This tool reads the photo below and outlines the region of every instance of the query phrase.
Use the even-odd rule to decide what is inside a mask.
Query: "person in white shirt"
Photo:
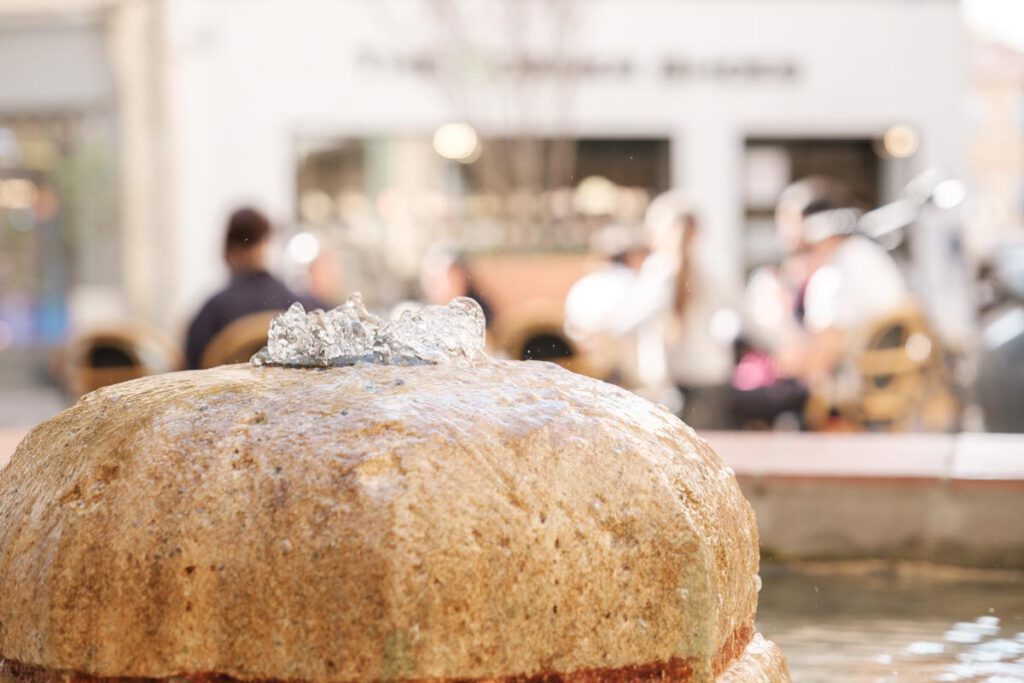
[[[612,328],[615,319],[621,312],[635,283],[638,271],[646,255],[646,250],[634,239],[629,230],[621,226],[610,225],[600,230],[591,239],[591,249],[601,260],[593,269],[574,283],[567,294],[564,306],[564,329],[568,337],[579,346],[601,378],[620,385],[631,387],[636,385],[636,340],[634,335],[614,334]]]
[[[728,303],[723,297],[724,288],[719,287],[701,259],[698,221],[691,203],[682,192],[675,190],[662,194],[651,202],[645,217],[645,228],[651,253],[644,261],[629,292],[608,324],[615,335],[635,334],[636,340],[636,371],[638,392],[679,412],[690,426],[708,428],[728,426],[729,379],[733,366],[732,339],[716,338],[714,321],[729,315]]]
[[[748,319],[753,323],[750,331],[772,355],[767,367],[753,355],[742,360],[733,383],[737,388],[733,403],[739,421],[774,423],[780,415],[791,413],[800,418],[810,389],[834,399],[855,390],[843,368],[849,366],[856,340],[878,320],[907,306],[910,295],[899,267],[881,246],[856,232],[860,214],[844,184],[830,178],[814,177],[795,182],[782,193],[776,213],[777,234],[788,255],[780,271],[758,270],[748,286]]]
[[[873,241],[854,232],[860,214],[856,209],[811,206],[804,215],[803,246],[811,274],[803,293],[803,334],[778,351],[777,356],[780,371],[785,375],[799,378],[812,387],[834,375],[844,358],[851,350],[851,342],[878,320],[899,310],[909,303],[909,294],[903,275],[895,262],[883,248]]]

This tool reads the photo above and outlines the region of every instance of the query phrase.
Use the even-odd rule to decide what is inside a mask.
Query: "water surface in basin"
[[[765,565],[757,619],[759,630],[782,647],[789,661],[794,683],[839,683],[895,681],[984,681],[990,683],[1024,682],[1024,575],[1004,572],[984,572],[904,565],[899,567],[868,563],[801,570],[778,565]]]

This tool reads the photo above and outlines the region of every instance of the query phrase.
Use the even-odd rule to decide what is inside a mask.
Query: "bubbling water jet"
[[[267,346],[252,357],[250,362],[256,366],[312,367],[317,368],[347,366],[362,362],[391,365],[446,364],[456,362],[469,362],[483,355],[485,338],[485,321],[483,312],[478,302],[466,297],[457,297],[446,305],[427,305],[416,311],[406,311],[397,321],[384,321],[367,310],[360,294],[356,293],[343,304],[329,311],[317,310],[306,312],[301,303],[296,302],[285,312],[275,317],[270,326]]]

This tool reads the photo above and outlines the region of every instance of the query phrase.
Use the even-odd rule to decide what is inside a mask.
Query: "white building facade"
[[[751,141],[879,141],[894,124],[909,125],[914,137],[907,158],[880,158],[873,182],[877,201],[891,199],[916,172],[933,165],[962,176],[964,163],[965,60],[960,16],[956,0],[597,0],[547,3],[278,0],[165,0],[141,3],[112,1],[71,3],[97,20],[97,30],[107,43],[117,97],[121,290],[127,314],[150,318],[177,335],[193,311],[226,277],[220,259],[223,224],[229,212],[243,202],[262,207],[289,232],[304,222],[297,173],[305,139],[429,139],[440,124],[466,120],[487,138],[520,136],[663,140],[668,145],[668,185],[685,188],[696,200],[705,228],[703,249],[719,276],[737,290],[742,286],[752,193],[763,195],[790,178],[761,154],[764,178],[749,184]],[[409,265],[428,240],[398,226],[377,247],[409,252],[401,262]],[[396,155],[387,167],[399,177],[424,161]],[[2,17],[8,18],[39,4],[8,2]],[[48,10],[64,13],[69,3],[53,2]]]

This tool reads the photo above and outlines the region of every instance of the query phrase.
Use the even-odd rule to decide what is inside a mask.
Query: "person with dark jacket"
[[[270,310],[284,310],[297,300],[308,309],[322,308],[323,304],[314,297],[296,295],[283,283],[268,272],[267,267],[271,227],[268,218],[253,208],[241,208],[231,215],[226,233],[224,257],[231,274],[230,282],[225,288],[207,300],[189,326],[186,343],[186,359],[190,368],[198,368],[203,351],[216,334],[232,322],[249,314]]]

